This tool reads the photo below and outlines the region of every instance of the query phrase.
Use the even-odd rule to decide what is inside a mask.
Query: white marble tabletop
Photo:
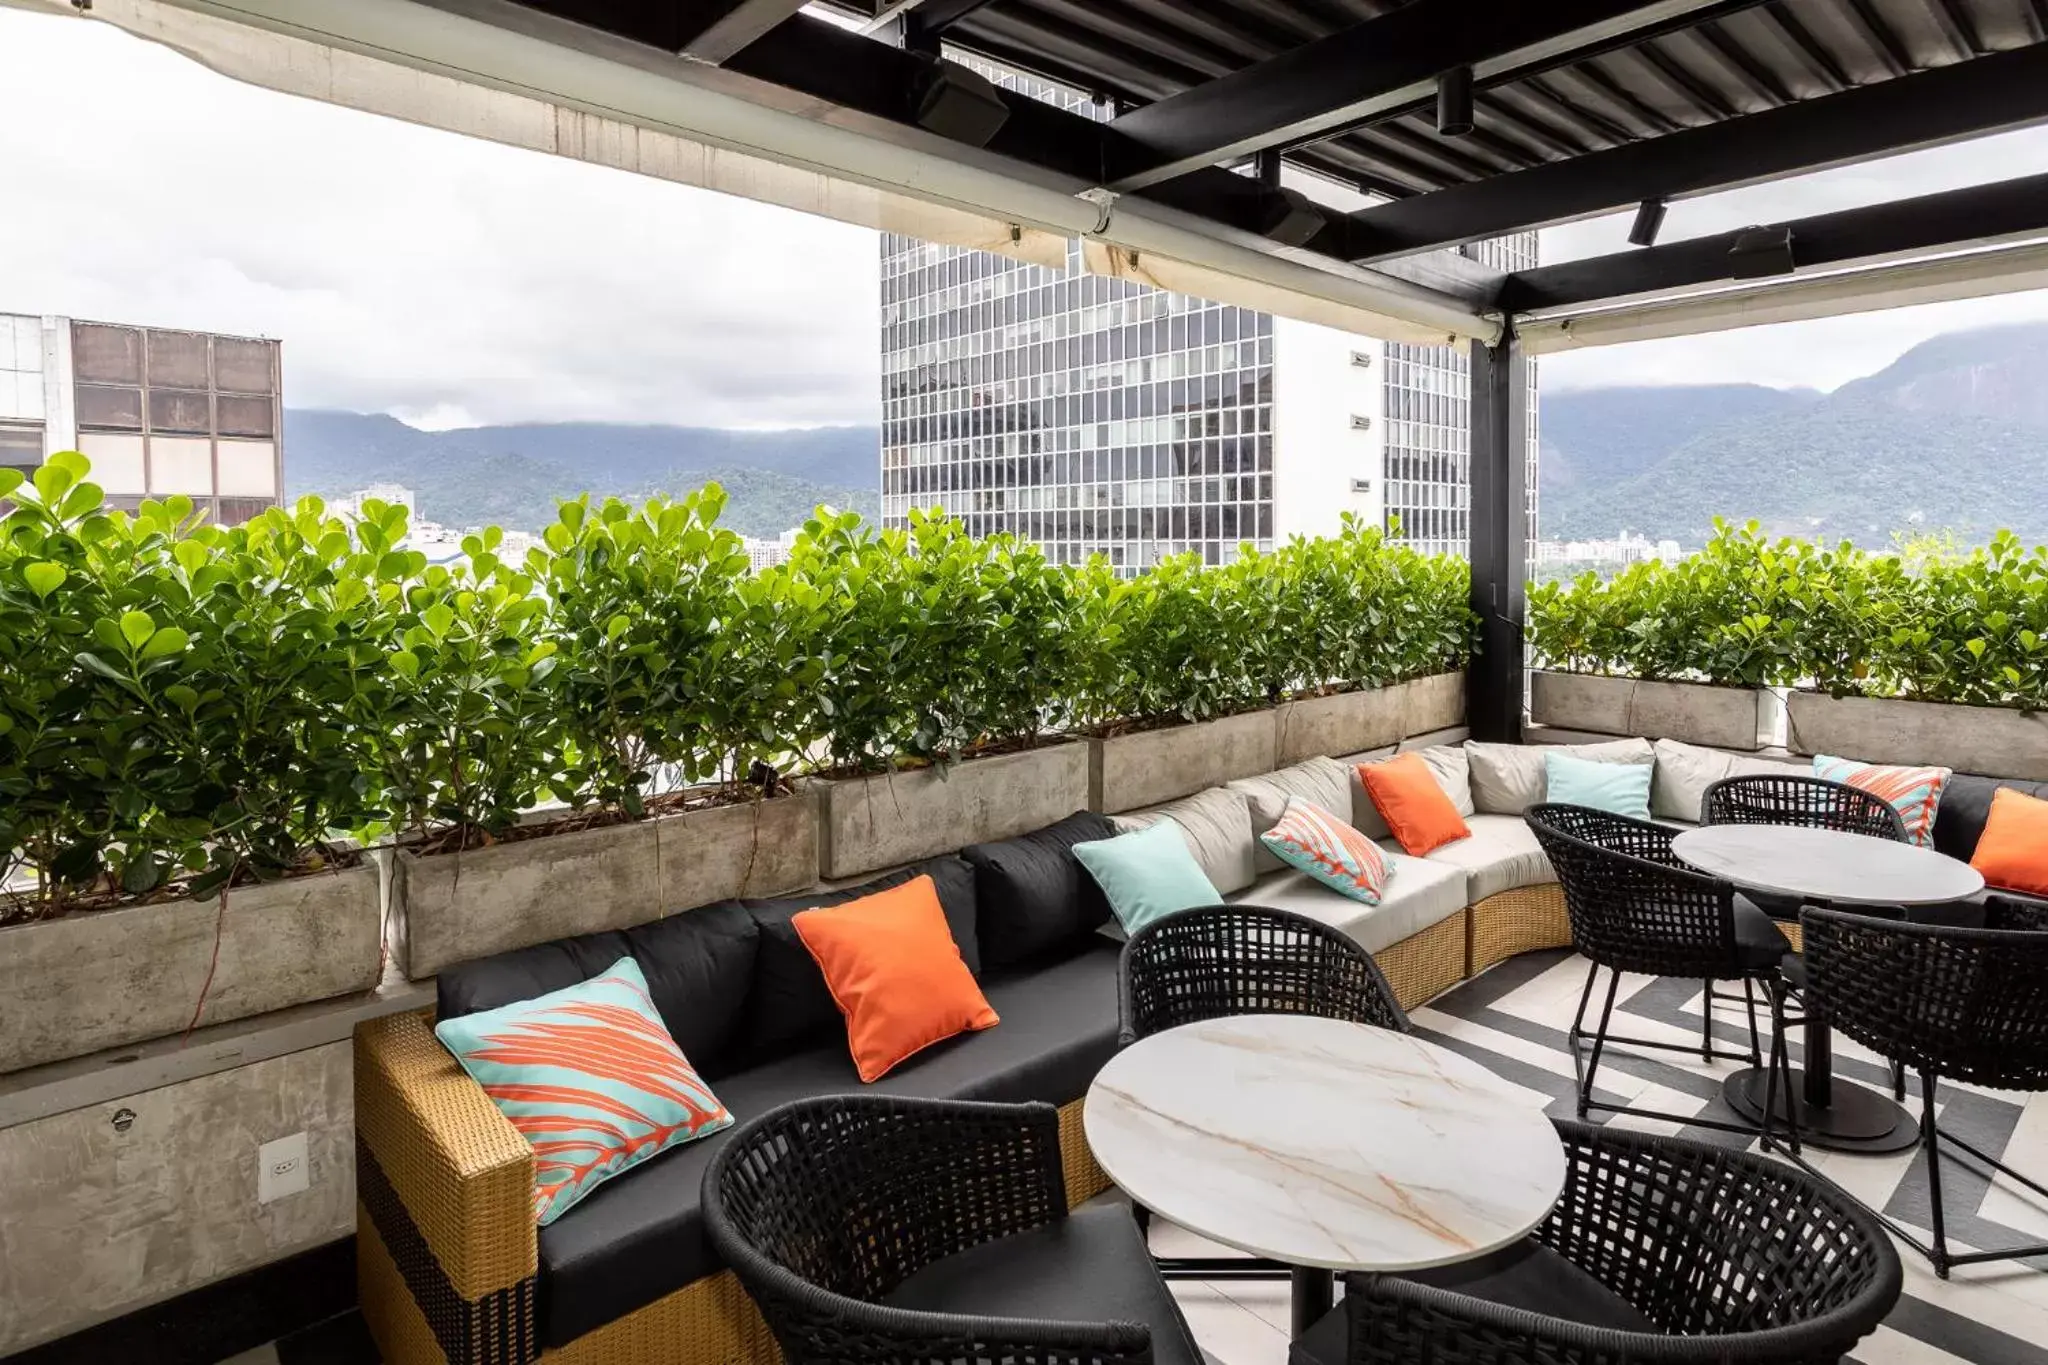
[[[1182,1026],[1142,1039],[1113,1058],[1090,1087],[1084,1112],[1085,1134],[1101,1167],[1134,1201],[1194,1232],[1250,1253],[1298,1266],[1343,1270],[1415,1270],[1473,1259],[1513,1242],[1541,1223],[1562,1190],[1564,1153],[1537,1094],[1511,1086],[1469,1060],[1409,1036],[1348,1022],[1296,1015],[1249,1015]]]
[[[1672,840],[1672,853],[1689,865],[1748,890],[1837,904],[1909,906],[1964,900],[1984,889],[1984,878],[1968,864],[1926,848],[1867,835],[1795,826],[1724,824],[1684,830]]]

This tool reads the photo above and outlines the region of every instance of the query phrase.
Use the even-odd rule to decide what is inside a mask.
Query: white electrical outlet
[[[307,1133],[301,1131],[263,1144],[259,1147],[257,1195],[259,1204],[268,1203],[276,1199],[305,1191],[309,1186]]]

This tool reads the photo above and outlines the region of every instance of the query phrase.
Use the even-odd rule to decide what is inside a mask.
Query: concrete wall
[[[354,1226],[353,1104],[351,1044],[340,1041],[0,1128],[0,1356],[350,1234]],[[309,1188],[264,1205],[257,1204],[257,1151],[261,1143],[299,1131],[308,1133]]]

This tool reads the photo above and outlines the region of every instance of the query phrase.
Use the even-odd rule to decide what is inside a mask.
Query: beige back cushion
[[[1467,756],[1462,748],[1456,745],[1439,745],[1416,750],[1461,816],[1470,816],[1476,812]],[[1347,764],[1352,801],[1353,825],[1369,838],[1379,840],[1391,837],[1391,833],[1368,794],[1355,764]]]
[[[1654,743],[1655,767],[1651,795],[1651,811],[1656,818],[1699,822],[1706,788],[1716,781],[1733,776],[1780,774],[1812,775],[1811,761],[1769,758],[1728,752],[1661,738]]]
[[[1651,764],[1656,754],[1647,739],[1631,738],[1591,744],[1559,746],[1533,746],[1467,741],[1463,747],[1469,758],[1472,799],[1478,813],[1521,815],[1529,806],[1545,800],[1547,783],[1544,755],[1549,747],[1590,761]]]
[[[1347,767],[1332,758],[1319,756],[1258,777],[1235,779],[1226,784],[1228,789],[1245,796],[1249,810],[1249,825],[1254,841],[1254,867],[1258,874],[1275,871],[1285,866],[1257,838],[1278,823],[1290,801],[1297,799],[1313,804],[1348,822],[1355,817]]]
[[[1171,817],[1182,831],[1196,860],[1219,893],[1226,895],[1250,885],[1256,878],[1252,824],[1248,801],[1242,792],[1216,787],[1159,807],[1111,816],[1112,823],[1123,833],[1145,828],[1162,817]]]

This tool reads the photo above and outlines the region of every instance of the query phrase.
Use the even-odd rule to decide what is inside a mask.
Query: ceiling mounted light
[[[1469,65],[1445,71],[1437,81],[1437,129],[1440,135],[1447,137],[1462,137],[1472,132],[1474,125],[1473,100],[1473,73]]]
[[[1666,201],[1660,198],[1652,198],[1641,201],[1627,238],[1630,244],[1641,247],[1654,246],[1665,219],[1667,208]]]

